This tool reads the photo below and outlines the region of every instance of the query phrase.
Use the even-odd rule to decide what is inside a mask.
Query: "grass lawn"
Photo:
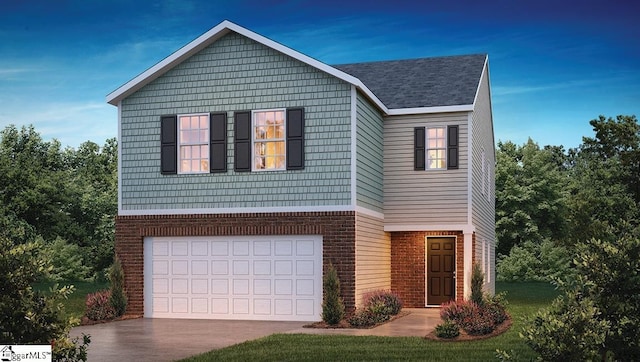
[[[509,331],[495,338],[468,342],[436,342],[417,337],[330,336],[324,335],[290,334],[277,334],[256,340],[213,351],[184,360],[185,361],[212,361],[216,360],[233,361],[247,361],[252,360],[271,361],[296,360],[294,361],[341,360],[375,361],[384,360],[472,361],[496,360],[494,350],[499,349],[508,351],[513,350],[520,359],[529,360],[535,356],[518,336],[522,323],[522,318],[533,313],[542,307],[549,305],[552,300],[558,293],[550,284],[542,283],[496,283],[497,292],[507,291],[508,309],[513,319],[513,324]]]
[[[108,282],[94,282],[72,281],[64,281],[58,283],[59,287],[67,285],[73,285],[75,288],[74,292],[63,302],[65,306],[65,311],[68,316],[76,317],[79,319],[84,315],[86,295],[102,289],[106,289],[109,287]],[[56,283],[51,282],[42,282],[35,284],[33,289],[47,291]]]

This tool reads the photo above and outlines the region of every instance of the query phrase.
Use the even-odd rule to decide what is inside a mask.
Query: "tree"
[[[619,230],[610,229],[606,238],[602,240],[594,239],[576,244],[575,262],[576,278],[558,282],[565,292],[552,305],[549,309],[540,311],[529,320],[522,334],[526,342],[546,360],[640,360],[640,265],[640,227],[633,230],[627,223]]]
[[[322,318],[328,325],[336,325],[344,318],[345,312],[345,308],[341,297],[340,296],[340,282],[335,267],[331,264],[330,264],[324,277],[323,278],[323,287],[324,295],[322,307]]]
[[[546,147],[542,149],[530,138],[527,143],[520,147],[511,142],[498,142],[496,176],[496,222],[497,252],[506,256],[514,245],[520,245],[527,241],[541,240],[546,238],[554,240],[562,240],[566,235],[567,230],[566,219],[566,187],[567,181],[565,169],[565,155],[562,147]]]
[[[570,180],[569,187],[571,196],[569,200],[569,218],[571,226],[570,239],[573,243],[592,238],[602,238],[609,226],[618,227],[625,222],[637,223],[640,210],[640,126],[634,116],[618,116],[616,120],[601,116],[590,122],[594,129],[595,137],[584,137],[581,147],[570,151]]]

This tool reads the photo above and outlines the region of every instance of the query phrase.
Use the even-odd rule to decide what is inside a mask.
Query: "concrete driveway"
[[[440,322],[439,307],[430,309],[402,309],[409,314],[393,321],[371,329],[325,329],[303,328],[309,322],[285,322],[263,321],[168,319],[151,319],[141,318],[73,328],[70,336],[79,336],[83,333],[91,336],[88,354],[89,361],[172,361],[188,357],[277,333],[338,334],[346,335],[405,336],[425,336]]]
[[[71,332],[72,337],[79,336],[83,333],[92,336],[88,351],[88,361],[173,361],[221,348],[270,335],[276,333],[282,333],[300,328],[307,323],[301,322],[242,321],[176,319],[153,319],[141,318],[73,328]]]

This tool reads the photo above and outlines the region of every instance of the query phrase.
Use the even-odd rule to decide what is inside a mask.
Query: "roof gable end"
[[[233,23],[227,20],[225,20],[150,68],[107,95],[106,99],[109,104],[116,105],[122,100],[154,80],[174,67],[219,39],[230,32],[235,32],[239,34],[285,54],[358,87],[362,89],[365,94],[372,99],[377,106],[386,111],[384,104],[357,78],[319,61]]]

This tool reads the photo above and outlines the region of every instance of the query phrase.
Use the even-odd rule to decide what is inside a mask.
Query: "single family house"
[[[495,270],[494,171],[495,162],[488,57],[483,54],[337,65],[328,65],[226,20],[106,96],[107,102],[117,107],[119,148],[118,171],[118,215],[116,219],[116,252],[124,267],[129,313],[150,317],[319,321],[321,313],[323,272],[332,263],[338,271],[344,303],[349,311],[357,307],[367,291],[386,289],[398,293],[407,307],[437,306],[451,299],[461,299],[470,294],[470,272],[474,261],[484,268],[487,291],[494,291]]]

